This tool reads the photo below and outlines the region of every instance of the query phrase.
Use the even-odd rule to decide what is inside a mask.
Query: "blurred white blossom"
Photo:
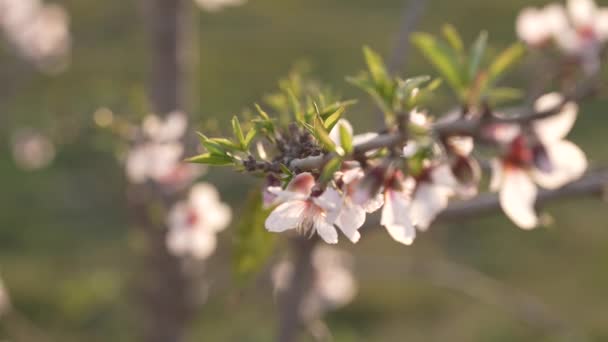
[[[314,320],[322,317],[326,312],[340,308],[350,303],[356,295],[357,291],[357,286],[356,281],[353,275],[353,261],[351,256],[345,252],[326,246],[319,246],[314,250],[312,258],[313,273],[312,276],[312,283],[304,299],[300,308],[300,313],[304,320],[309,323]],[[289,261],[282,261],[273,267],[272,278],[275,290],[280,293],[286,290],[290,284],[291,279],[293,275],[293,264]]]
[[[13,157],[17,166],[24,170],[30,171],[43,168],[49,165],[55,157],[55,147],[52,141],[46,136],[39,132],[29,129],[20,129],[12,136],[12,147]]]
[[[62,6],[54,4],[44,4],[37,0],[0,0],[0,26],[8,38],[22,56],[36,64],[41,70],[52,72],[62,70],[67,64],[71,46],[71,39],[69,29],[69,16]]]
[[[491,189],[499,192],[500,203],[503,210],[510,219],[523,229],[532,229],[538,225],[538,218],[534,209],[537,192],[536,184],[548,189],[556,189],[582,176],[587,167],[587,161],[585,155],[580,148],[565,138],[573,126],[577,117],[578,105],[570,102],[565,104],[560,112],[556,115],[534,121],[532,125],[532,134],[521,133],[507,145],[507,150],[503,157],[492,161],[492,172]],[[541,112],[554,108],[564,101],[562,94],[552,93],[543,96],[536,101],[535,109]]]
[[[516,22],[516,29],[519,37],[528,44],[537,47],[543,47],[551,41],[555,42],[557,46],[567,54],[578,59],[587,73],[592,74],[600,68],[600,55],[602,47],[608,40],[608,8],[600,7],[592,0],[567,0],[567,7],[557,4],[549,5],[542,9],[526,8],[520,14]]]
[[[190,256],[197,259],[207,259],[215,250],[217,242],[216,234],[226,228],[231,219],[231,210],[229,206],[221,202],[216,188],[207,183],[197,183],[191,189],[187,200],[177,203],[170,211],[167,222],[169,229],[167,236],[167,247],[175,256]]]
[[[221,10],[227,7],[234,7],[239,6],[245,4],[248,0],[194,0],[195,2],[200,8],[209,12],[216,12]]]
[[[161,184],[173,186],[179,188],[187,185],[201,174],[203,170],[201,166],[182,162],[184,147],[180,140],[187,130],[187,119],[184,113],[178,112],[172,112],[164,119],[154,115],[147,116],[143,121],[141,129],[141,137],[127,153],[125,165],[128,178],[133,184],[140,184],[150,180]]]

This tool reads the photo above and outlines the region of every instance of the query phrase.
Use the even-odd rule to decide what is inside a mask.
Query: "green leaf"
[[[248,131],[248,132],[245,138],[245,142],[244,140],[245,145],[244,146],[245,150],[249,149],[251,143],[256,136],[257,134],[257,130],[255,126]]]
[[[263,119],[269,121],[271,120],[268,114],[267,114],[256,102],[255,107],[258,112],[258,113],[262,118]]]
[[[416,46],[425,57],[434,65],[437,70],[459,96],[462,96],[464,86],[461,75],[461,71],[456,58],[448,47],[442,43],[438,41],[431,35],[424,33],[414,33],[411,38],[412,44]]]
[[[363,49],[365,60],[373,80],[376,85],[381,85],[386,83],[390,79],[383,61],[379,54],[375,52],[370,48],[364,45]]]
[[[200,141],[204,148],[205,147],[209,153],[219,155],[225,155],[226,151],[220,144],[210,139],[203,134],[199,132],[198,133]]]
[[[213,165],[220,166],[233,165],[234,163],[233,159],[226,155],[216,155],[208,153],[207,153],[189,158],[185,160],[186,162],[193,163]]]
[[[294,92],[290,89],[288,89],[287,92],[289,104],[289,107],[297,121],[302,121],[304,120],[302,108],[300,103],[297,97]]]
[[[319,142],[323,147],[325,149],[331,152],[336,152],[336,147],[334,143],[331,139],[328,132],[325,128],[319,117],[316,117],[314,123],[314,128],[315,136]]]
[[[232,151],[241,151],[242,147],[234,142],[228,139],[224,138],[211,138],[207,140],[210,143],[221,146],[221,148],[225,150],[223,153],[219,153],[219,154],[223,155],[227,153],[225,152]]]
[[[523,44],[519,43],[515,43],[506,49],[497,56],[491,64],[488,70],[488,76],[486,81],[487,87],[493,86],[496,81],[507,71],[520,61],[525,54],[526,50]]]
[[[232,125],[233,133],[238,142],[243,150],[247,149],[246,148],[246,144],[245,139],[239,120],[237,116],[234,116],[231,121]]]
[[[342,162],[342,158],[338,156],[336,156],[330,160],[326,163],[321,174],[320,179],[319,177],[320,182],[325,183],[331,181],[335,172],[339,170],[341,166]]]
[[[240,219],[236,229],[236,233],[233,242],[234,257],[233,260],[233,271],[237,281],[240,286],[244,286],[248,284],[255,275],[259,274],[269,259],[272,255],[276,245],[277,235],[266,231],[264,224],[266,218],[271,210],[263,208],[262,199],[259,190],[249,193],[247,204],[245,208],[239,212]]]
[[[340,119],[345,111],[345,107],[340,107],[342,108],[339,108],[332,114],[327,117],[324,122],[324,127],[325,127],[327,131],[331,131],[335,125]]]
[[[344,150],[346,154],[350,154],[353,150],[352,134],[351,136],[351,134],[344,124],[340,124],[339,127],[340,139],[341,145]]]
[[[295,176],[295,175],[287,166],[282,163],[278,165],[279,166],[282,172],[291,177]]]
[[[482,31],[473,45],[471,49],[469,69],[469,80],[474,80],[477,75],[487,47],[488,34],[486,31]]]
[[[458,55],[459,57],[464,58],[464,46],[463,41],[460,35],[454,26],[450,24],[443,25],[442,31],[445,38],[448,42],[452,48]]]

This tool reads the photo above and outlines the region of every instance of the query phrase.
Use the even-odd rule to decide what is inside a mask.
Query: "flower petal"
[[[423,231],[427,230],[430,225],[438,214],[447,207],[449,197],[453,192],[448,188],[442,186],[421,182],[416,190],[410,207],[412,220],[416,227]]]
[[[341,118],[343,119],[339,119],[332,129],[329,134],[329,136],[333,143],[337,146],[341,146],[340,130],[340,126],[344,127],[350,134],[352,137],[353,133],[353,128],[349,121],[345,119]]]
[[[280,205],[271,212],[265,222],[265,226],[268,231],[275,232],[282,232],[291,229],[297,228],[305,217],[303,217],[308,205],[305,201],[290,201]]]
[[[602,8],[598,13],[595,20],[595,25],[594,30],[600,41],[604,42],[608,40],[608,9],[606,8]]]
[[[315,184],[315,180],[311,173],[305,172],[297,175],[291,180],[286,189],[287,191],[296,192],[306,195],[307,197],[310,195],[311,191]]]
[[[543,119],[533,121],[533,127],[538,137],[543,143],[548,144],[563,139],[571,130],[576,120],[578,111],[578,105],[572,102],[568,102],[563,106],[561,112]],[[558,93],[550,93],[539,98],[535,103],[535,110],[540,112],[550,110],[563,102],[563,96]]]
[[[372,213],[376,211],[382,207],[384,203],[384,196],[382,193],[378,193],[378,194],[370,199],[365,203],[362,206],[367,213]]]
[[[335,222],[339,214],[342,207],[343,197],[332,187],[328,187],[320,196],[312,199],[313,203],[324,211],[326,216],[326,220],[331,223]]]
[[[555,189],[564,185],[581,177],[587,168],[587,160],[583,151],[576,145],[569,141],[560,141],[546,146],[546,151],[552,167],[551,172],[546,173],[535,169],[532,171],[533,179],[542,187],[550,189]]]
[[[496,158],[494,158],[490,161],[491,171],[491,178],[489,187],[491,191],[495,192],[499,191],[503,181],[504,173],[504,167],[503,162]]]
[[[538,225],[538,219],[534,209],[534,205],[537,193],[537,189],[530,177],[524,170],[510,167],[504,170],[504,174],[502,186],[499,195],[500,205],[505,213],[515,224],[524,229],[532,229]]]
[[[518,15],[516,22],[516,31],[519,38],[530,45],[540,45],[550,38],[550,32],[545,22],[545,17],[541,11],[535,8],[526,8]]]
[[[387,230],[390,236],[395,240],[406,245],[411,245],[415,238],[416,232],[414,227],[411,222],[409,215],[409,207],[407,197],[405,194],[388,189],[385,193],[385,201],[381,218],[381,223]]]
[[[216,248],[217,244],[217,238],[215,234],[211,232],[200,230],[190,235],[190,248],[189,253],[195,258],[202,260],[207,258],[212,255]]]
[[[597,6],[593,0],[568,0],[567,5],[568,12],[573,23],[577,27],[584,27],[592,25],[597,11]]]
[[[332,244],[336,244],[338,241],[338,235],[336,230],[332,223],[328,223],[322,215],[316,215],[314,219],[313,224],[314,228],[319,236],[327,243]]]
[[[355,244],[360,238],[360,234],[358,230],[364,223],[366,218],[366,214],[365,210],[361,207],[354,204],[349,200],[343,205],[339,215],[336,220],[335,223],[346,236]]]

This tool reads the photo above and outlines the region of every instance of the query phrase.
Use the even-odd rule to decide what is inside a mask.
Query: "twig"
[[[601,170],[590,171],[580,179],[569,184],[557,190],[541,190],[538,195],[536,203],[540,205],[553,200],[576,197],[587,196],[602,196],[606,192],[608,185],[608,169],[599,169]],[[457,219],[465,219],[477,217],[481,214],[488,213],[500,209],[499,197],[495,194],[488,193],[477,196],[472,200],[453,202],[439,215],[438,220],[445,221],[451,221]]]
[[[480,116],[470,117],[459,117],[451,120],[447,120],[436,122],[431,128],[431,132],[436,135],[441,137],[452,136],[465,136],[478,137],[481,128],[483,124],[497,123],[518,123],[523,124],[535,120],[546,118],[557,114],[562,110],[563,106],[569,102],[578,102],[592,95],[597,91],[599,80],[596,76],[582,82],[579,86],[575,88],[571,94],[566,94],[561,102],[554,107],[543,111],[537,111],[533,109],[518,109],[519,115],[511,116],[499,116],[493,115],[489,117]],[[354,155],[360,155],[366,152],[385,147],[389,148],[405,143],[405,137],[399,133],[388,133],[380,135],[373,139],[363,144],[356,145],[354,149]],[[317,156],[293,160],[289,165],[290,167],[304,171],[309,170],[319,169],[330,159],[337,155],[333,153],[329,153],[324,156]]]

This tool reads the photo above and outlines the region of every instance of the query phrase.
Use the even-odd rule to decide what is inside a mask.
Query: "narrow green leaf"
[[[294,92],[290,89],[288,89],[287,92],[289,104],[289,107],[297,121],[302,121],[304,120],[303,113],[300,102]]]
[[[228,156],[224,155],[216,155],[208,153],[207,153],[189,158],[185,160],[186,162],[193,163],[213,165],[220,166],[233,165],[234,163],[233,159]]]
[[[456,58],[447,46],[438,41],[431,35],[424,33],[413,33],[411,40],[412,42],[437,70],[459,96],[462,95],[463,87],[463,81],[461,75],[461,71],[456,59]]]
[[[211,138],[207,141],[216,145],[219,145],[224,151],[224,152],[219,154],[226,154],[224,153],[230,151],[234,152],[235,151],[241,151],[242,147],[234,142],[228,139],[224,138]]]
[[[344,150],[346,154],[350,154],[353,150],[353,145],[351,132],[349,132],[349,131],[344,124],[340,124],[339,127],[340,139],[341,145]]]
[[[488,69],[488,75],[486,83],[489,87],[493,86],[496,81],[507,71],[520,61],[525,54],[526,50],[523,44],[519,43],[515,43],[506,49],[497,56],[492,63]]]
[[[454,26],[450,24],[443,25],[442,31],[445,38],[448,42],[452,48],[460,57],[464,57],[464,46],[463,41],[460,35]]]
[[[324,125],[327,131],[331,131],[335,125],[340,119],[345,111],[345,107],[340,107],[342,108],[339,108],[332,114],[327,117],[324,122]]]
[[[477,75],[487,47],[488,34],[486,31],[482,31],[473,45],[471,49],[470,57],[469,72],[469,80],[474,80]]]
[[[256,102],[255,107],[259,115],[264,119],[270,121],[270,117]]]
[[[255,126],[248,131],[248,132],[245,138],[245,146],[244,146],[246,150],[250,148],[251,143],[256,136],[257,134],[257,130]]]
[[[231,122],[233,130],[233,133],[235,137],[243,150],[246,148],[245,139],[239,120],[237,116],[234,116]]]
[[[364,45],[363,49],[365,60],[373,80],[376,85],[381,85],[386,83],[390,79],[383,61],[379,54],[375,52],[370,48]]]
[[[331,152],[336,152],[336,147],[334,143],[331,139],[328,132],[319,118],[317,117],[314,122],[314,128],[315,136],[323,148]]]
[[[207,149],[207,151],[213,154],[221,155],[225,155],[226,150],[218,143],[213,141],[200,132],[196,133],[199,135],[199,140],[203,146]]]
[[[489,101],[494,105],[502,104],[502,103],[514,101],[519,100],[524,97],[524,92],[520,89],[504,87],[499,88],[494,88],[489,90],[486,95]]]
[[[342,162],[342,158],[338,156],[336,156],[330,160],[326,163],[321,174],[320,179],[319,177],[320,182],[325,183],[331,181],[335,172],[339,170],[341,166]]]
[[[291,177],[295,176],[294,175],[294,174],[285,164],[281,163],[280,162],[279,166],[282,172]]]
[[[244,209],[240,211],[240,219],[236,229],[236,233],[233,242],[233,249],[234,253],[233,264],[233,269],[237,282],[240,286],[244,286],[248,284],[255,275],[259,274],[262,269],[271,256],[276,246],[277,235],[267,232],[263,223],[271,210],[263,208],[262,200],[259,189],[249,193],[247,203]]]

